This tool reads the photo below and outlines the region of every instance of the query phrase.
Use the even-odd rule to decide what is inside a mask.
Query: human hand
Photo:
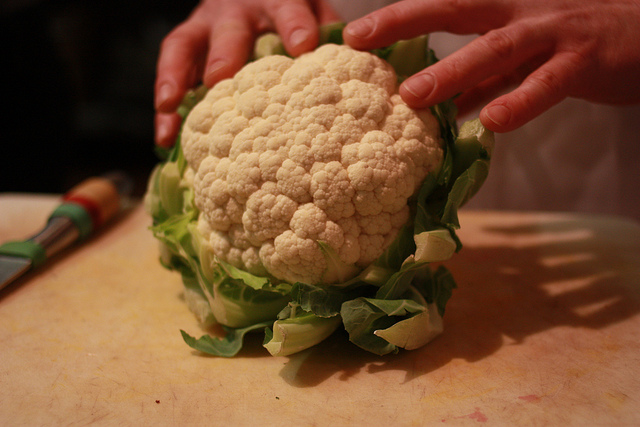
[[[168,34],[162,42],[157,67],[157,75],[155,85],[155,132],[156,145],[169,148],[174,142],[182,120],[175,111],[188,89],[193,88],[201,81],[210,87],[222,79],[233,76],[247,61],[253,49],[255,38],[262,33],[269,31],[278,31],[288,52],[295,56],[314,49],[318,42],[318,25],[337,20],[337,15],[324,0],[203,0],[194,10],[190,17]]]
[[[506,132],[518,128],[567,97],[580,98],[597,103],[628,104],[640,102],[640,4],[637,0],[485,0],[463,1],[439,0],[405,0],[374,12],[349,24],[344,31],[345,43],[359,49],[373,49],[422,34],[442,31],[458,34],[477,34],[481,35],[464,47],[405,81],[400,88],[400,94],[411,107],[420,108],[435,104],[459,94],[455,101],[462,113],[484,102],[491,100],[480,112],[480,119],[484,126],[496,132]],[[505,94],[495,97],[513,84],[520,86]]]

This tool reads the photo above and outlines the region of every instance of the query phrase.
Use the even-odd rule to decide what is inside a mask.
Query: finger
[[[479,84],[463,92],[454,99],[459,115],[463,116],[485,105],[497,97],[504,94],[509,90],[516,88],[534,70],[543,64],[543,61],[528,61],[513,72],[492,76]]]
[[[251,18],[243,8],[231,8],[216,16],[215,22],[209,24],[212,28],[206,65],[204,73],[203,81],[207,86],[211,87],[220,80],[231,77],[247,62],[252,48],[255,36]]]
[[[178,135],[182,118],[176,113],[157,113],[155,117],[155,144],[161,147],[168,148],[173,146]]]
[[[480,113],[480,119],[485,127],[495,132],[507,132],[518,128],[541,114],[564,99],[570,91],[571,86],[578,73],[579,65],[579,60],[574,53],[564,53],[553,58],[529,75],[520,86],[511,92],[496,99],[486,106]]]
[[[286,50],[291,55],[296,56],[314,49],[318,43],[318,23],[314,14],[308,2],[304,0],[272,0],[267,3],[266,7],[266,11],[272,20],[278,33],[281,37]]]
[[[369,49],[378,48],[389,45],[400,39],[409,39],[424,34],[441,31],[457,34],[483,34],[491,29],[501,27],[507,23],[511,15],[512,3],[500,0],[460,0],[456,1],[444,0],[416,1],[407,0],[399,2],[378,10],[348,24],[343,33],[345,42],[355,48],[360,49]]]
[[[206,51],[208,32],[202,27],[187,21],[177,27],[162,40],[157,66],[157,74],[155,84],[155,92],[154,105],[157,111],[168,113],[175,110],[181,101],[186,91],[197,83]]]
[[[481,83],[492,76],[510,73],[524,63],[552,48],[552,43],[532,25],[525,23],[491,31],[484,35],[475,39],[467,45],[431,66],[404,81],[400,88],[400,94],[407,104],[414,108],[422,108],[437,104]]]
[[[501,94],[504,89],[510,86],[511,82],[511,78],[502,75],[489,78],[477,86],[462,93],[453,100],[457,108],[458,115],[463,116],[480,107],[485,105],[490,101],[494,99]]]

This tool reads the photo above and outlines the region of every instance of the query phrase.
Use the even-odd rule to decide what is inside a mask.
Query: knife
[[[61,204],[55,208],[49,217],[45,227],[38,233],[32,237],[22,241],[11,241],[0,245],[0,290],[29,271],[39,267],[57,253],[75,243],[86,239],[90,236],[99,228],[121,211],[126,196],[130,193],[132,186],[130,178],[122,172],[113,172],[97,177],[91,177],[77,185],[63,195]]]

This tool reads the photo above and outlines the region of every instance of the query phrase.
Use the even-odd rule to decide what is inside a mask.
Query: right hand
[[[337,15],[324,0],[203,0],[194,10],[187,20],[180,24],[164,38],[160,48],[155,86],[155,137],[157,146],[168,147],[173,146],[182,120],[175,111],[187,91],[201,82],[210,87],[222,79],[233,76],[249,59],[256,37],[267,31],[276,31],[280,36],[287,51],[294,56],[313,50],[318,44],[318,26],[338,19]]]
[[[355,48],[367,50],[388,45],[398,40],[441,31],[459,34],[481,34],[472,42],[404,81],[399,91],[406,103],[413,108],[422,108],[433,105],[460,94],[455,102],[463,110],[485,104],[478,115],[484,126],[495,132],[507,132],[520,127],[567,97],[583,99],[592,102],[619,105],[640,103],[640,2],[636,0],[484,0],[462,1],[438,0],[404,0],[381,9],[350,23],[344,30],[345,42]]]

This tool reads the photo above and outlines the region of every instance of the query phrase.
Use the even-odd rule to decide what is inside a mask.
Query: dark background
[[[125,170],[135,179],[134,196],[143,194],[149,172],[158,160],[154,152],[153,135],[153,89],[156,62],[161,40],[173,28],[187,17],[195,5],[195,1],[160,1],[118,0],[110,2],[9,0],[0,5],[0,60],[2,65],[0,101],[2,105],[0,135],[0,192],[62,193],[86,177],[114,170]]]

